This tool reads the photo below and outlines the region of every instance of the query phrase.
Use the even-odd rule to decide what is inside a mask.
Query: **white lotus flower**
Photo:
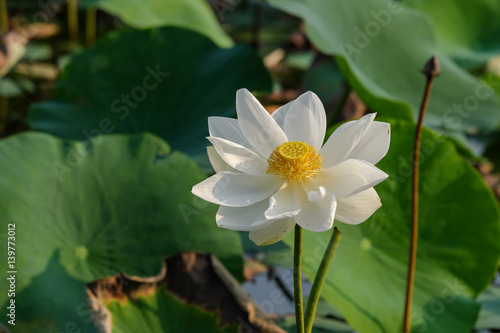
[[[207,201],[220,205],[216,218],[219,227],[250,232],[249,238],[259,245],[271,244],[284,238],[298,223],[301,227],[313,231],[326,231],[332,227],[334,219],[347,224],[358,224],[363,222],[381,206],[380,199],[373,187],[389,176],[374,166],[388,151],[390,140],[390,124],[374,121],[376,113],[368,114],[359,120],[347,122],[339,127],[322,146],[326,129],[326,116],[322,103],[314,93],[306,92],[295,100],[283,106],[270,115],[247,89],[241,89],[237,92],[236,101],[238,119],[211,116],[208,120],[210,136],[208,138],[214,147],[208,147],[208,155],[216,174],[193,187],[192,193]]]

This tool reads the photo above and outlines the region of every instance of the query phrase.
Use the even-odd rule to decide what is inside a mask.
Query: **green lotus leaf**
[[[97,7],[118,17],[131,27],[141,29],[153,28],[165,26],[172,26],[192,30],[211,38],[215,43],[221,47],[229,47],[233,46],[233,41],[224,31],[218,21],[216,15],[206,0],[162,0],[164,1],[150,0],[135,1],[133,0],[82,0],[79,5],[87,7]],[[216,9],[222,10],[225,8],[217,8]]]
[[[102,134],[151,132],[165,139],[174,149],[185,152],[201,161],[206,161],[206,150],[208,131],[207,116],[232,116],[235,112],[235,93],[240,88],[245,87],[252,91],[266,91],[271,89],[271,80],[259,57],[247,46],[239,45],[229,49],[220,49],[204,36],[187,30],[172,28],[162,28],[142,31],[124,31],[112,33],[81,53],[73,56],[58,81],[51,101],[35,104],[30,111],[30,123],[37,130],[44,131],[60,137],[80,140],[93,138]]]
[[[408,8],[399,2],[380,0],[343,1],[339,0],[269,0],[272,5],[301,18],[305,21],[306,31],[312,42],[324,53],[334,55],[343,74],[364,102],[372,109],[386,116],[407,120],[417,119],[425,84],[425,78],[420,72],[429,58],[434,55],[441,63],[441,74],[434,82],[425,123],[429,127],[441,133],[456,137],[463,141],[464,134],[489,133],[500,124],[499,100],[492,90],[479,80],[461,68],[439,47],[431,21],[425,14],[414,9]],[[460,21],[464,29],[468,29],[469,23],[466,19]],[[442,15],[448,15],[448,9],[443,9]]]
[[[479,0],[475,1],[459,0],[443,0],[439,1],[425,0],[413,0],[411,1],[404,1],[404,4],[425,13],[431,19],[436,35],[437,43],[440,49],[459,63],[467,67],[483,65],[490,57],[500,53],[500,42],[498,38],[500,31],[500,22],[498,18],[500,14],[500,2],[493,0]]]
[[[4,317],[4,308],[11,304],[4,302],[5,298],[1,298],[2,308],[2,318],[9,320],[16,319],[12,322],[7,322],[6,325],[12,333],[47,333],[76,332],[97,333],[92,321],[94,315],[87,302],[87,294],[85,288],[85,283],[69,275],[60,261],[60,253],[57,249],[50,258],[43,258],[46,265],[43,272],[30,277],[28,286],[16,287],[16,296],[11,298],[15,300],[15,317]],[[26,282],[25,266],[18,265],[16,282],[22,284]]]
[[[136,333],[134,332],[154,333],[204,332],[209,333],[234,333],[238,332],[238,328],[234,325],[223,328],[218,328],[218,319],[216,315],[205,311],[193,305],[188,305],[183,303],[165,290],[164,288],[160,288],[153,294],[148,297],[139,297],[135,300],[127,299],[126,303],[114,301],[107,305],[113,318],[112,323],[112,328],[114,333]]]
[[[123,272],[137,276],[154,276],[160,272],[163,258],[185,251],[197,251],[215,254],[237,279],[242,277],[242,245],[238,233],[218,228],[214,220],[216,206],[201,201],[191,194],[191,187],[206,177],[194,161],[182,153],[174,151],[162,140],[152,134],[104,136],[93,142],[65,141],[43,133],[27,133],[8,138],[0,142],[0,219],[15,226],[16,261],[13,268],[17,269],[16,294],[26,295],[18,299],[17,319],[31,320],[40,313],[49,314],[59,331],[64,329],[64,323],[81,320],[74,306],[66,309],[65,322],[59,320],[65,304],[85,303],[85,283]],[[8,229],[6,225],[0,232],[0,249],[7,254]],[[5,278],[0,281],[0,289],[8,290],[9,282]],[[5,305],[9,300],[7,293],[1,293],[0,304]],[[7,268],[7,256],[1,256],[0,265]],[[6,307],[2,305],[1,316],[5,318]],[[64,296],[57,296],[55,290],[61,290]],[[55,293],[48,303],[50,290]],[[44,292],[45,298],[37,297]],[[57,251],[57,258],[52,260]]]

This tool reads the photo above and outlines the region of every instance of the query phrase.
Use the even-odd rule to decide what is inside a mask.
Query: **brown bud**
[[[422,71],[426,76],[428,79],[434,77],[438,76],[440,74],[441,70],[439,62],[435,56],[432,56],[427,62],[424,67]]]

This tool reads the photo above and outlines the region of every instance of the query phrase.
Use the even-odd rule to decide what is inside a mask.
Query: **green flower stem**
[[[313,324],[322,287],[326,278],[330,265],[339,243],[341,238],[341,232],[335,227],[319,268],[312,287],[311,294],[310,294],[306,310],[305,319],[305,333],[309,333],[313,331],[312,330]]]
[[[76,0],[68,0],[67,8],[68,22],[70,41],[73,45],[73,46],[78,44],[79,29],[78,24],[78,1]]]
[[[302,278],[301,274],[302,270],[302,228],[296,223],[295,230],[294,257],[294,270],[293,274],[294,282],[294,292],[295,310],[297,333],[304,333],[304,324],[302,284]]]
[[[7,33],[8,31],[9,26],[8,22],[9,18],[8,17],[7,3],[6,1],[8,0],[0,0],[0,33]]]
[[[96,8],[89,8],[87,9],[86,20],[86,45],[89,46],[93,44],[94,44],[96,37]]]

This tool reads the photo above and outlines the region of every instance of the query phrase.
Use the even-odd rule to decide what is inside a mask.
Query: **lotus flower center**
[[[302,142],[287,142],[275,148],[268,160],[268,166],[267,173],[271,175],[278,175],[288,183],[293,182],[299,183],[309,179],[314,178],[319,174],[322,167],[322,157],[313,146],[307,144]]]
[[[285,159],[291,161],[297,160],[301,160],[306,156],[309,151],[309,147],[304,143],[300,142],[287,142],[279,146],[278,150],[280,155]]]

